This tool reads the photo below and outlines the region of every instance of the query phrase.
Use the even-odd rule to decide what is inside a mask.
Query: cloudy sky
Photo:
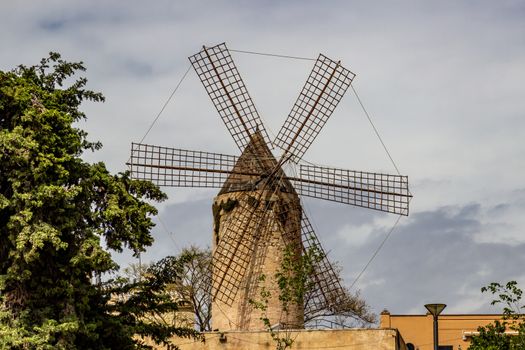
[[[525,2],[521,1],[198,1],[0,1],[0,69],[10,69],[20,63],[33,64],[50,51],[59,51],[67,60],[84,60],[91,89],[102,91],[108,100],[103,104],[84,104],[89,120],[81,125],[105,145],[103,150],[85,157],[90,161],[104,161],[112,171],[125,171],[131,142],[140,140],[189,65],[187,58],[203,46],[225,42],[233,49],[317,58],[319,52],[337,60],[357,74],[353,84],[362,99],[402,174],[408,175],[414,197],[409,217],[404,216],[355,286],[378,313],[385,307],[394,313],[423,313],[426,302],[445,302],[449,313],[498,312],[489,306],[490,297],[480,294],[480,288],[493,281],[519,280],[525,288],[525,184]],[[352,284],[395,223],[398,217],[318,200],[306,200],[305,207],[330,256],[343,266],[346,284]],[[161,145],[234,154],[239,152],[192,70],[144,142]],[[396,172],[350,90],[304,157],[311,162],[351,169],[392,173]],[[276,134],[311,69],[312,62],[235,53],[231,53],[251,94],[270,131]],[[186,189],[167,189],[170,199],[159,206],[162,224],[155,227],[156,244],[143,256],[146,261],[174,254],[188,244],[208,245],[211,237],[211,204],[215,191]],[[130,262],[129,254],[117,257],[122,266]]]

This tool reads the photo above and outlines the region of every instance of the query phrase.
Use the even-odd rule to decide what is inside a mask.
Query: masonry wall
[[[227,234],[225,230],[234,227],[230,222],[239,218],[252,221],[244,235],[257,235],[259,240],[255,245],[253,252],[248,253],[244,244],[238,246],[235,255],[235,259],[249,256],[250,263],[246,268],[243,279],[237,283],[239,287],[233,300],[229,304],[216,297],[212,304],[212,329],[221,331],[230,330],[259,330],[264,329],[264,325],[260,318],[263,316],[268,318],[271,325],[281,324],[288,328],[303,328],[304,314],[303,305],[289,304],[287,312],[283,312],[279,298],[280,290],[274,276],[281,267],[282,258],[287,245],[296,248],[294,254],[301,255],[300,221],[301,217],[298,195],[286,193],[275,194],[268,191],[252,191],[250,192],[234,192],[222,194],[216,197],[214,204],[214,226],[213,251],[215,259],[216,244],[219,240],[225,238]],[[270,208],[265,216],[264,227],[259,226],[258,219],[241,212],[248,210],[241,204],[237,205],[225,206],[228,201],[246,201],[247,195],[266,201],[259,206]],[[220,287],[226,293],[230,292],[227,280],[219,282],[225,276],[214,268],[213,275],[212,294]],[[267,309],[264,315],[261,310],[255,309],[249,300],[262,301],[261,292],[263,288],[269,293]],[[239,239],[249,240],[239,233]],[[260,280],[261,275],[265,275],[265,281]],[[284,238],[283,231],[288,232]],[[224,266],[230,262],[223,262]],[[229,264],[235,267],[235,263]]]
[[[311,350],[315,349],[332,350],[342,350],[346,349],[357,350],[406,350],[406,346],[396,330],[392,329],[340,329],[338,330],[296,330],[281,334],[281,336],[288,334],[294,341],[292,350]],[[244,349],[257,350],[265,350],[276,349],[276,344],[267,331],[230,331],[228,332],[213,332],[205,333],[206,342],[197,342],[185,339],[174,338],[174,343],[182,350],[240,350]]]

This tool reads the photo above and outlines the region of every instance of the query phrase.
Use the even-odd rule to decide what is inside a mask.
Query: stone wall
[[[308,349],[339,350],[349,349],[354,350],[406,350],[406,346],[396,329],[341,329],[339,330],[294,330],[286,332],[294,341],[290,350],[304,350]],[[251,331],[247,332],[239,331],[231,331],[227,332],[213,332],[205,333],[205,342],[197,342],[186,339],[175,338],[173,342],[183,350],[240,350],[244,349],[257,350],[265,350],[276,349],[276,344],[268,332],[262,331]]]
[[[213,205],[214,223],[213,252],[216,259],[217,242],[222,239],[227,239],[227,230],[237,229],[246,231],[238,233],[238,239],[242,239],[243,243],[239,245],[235,244],[229,249],[235,249],[234,261],[222,261],[223,266],[230,265],[229,271],[233,271],[243,265],[243,278],[230,284],[226,275],[217,269],[213,270],[213,287],[212,294],[221,288],[223,293],[231,293],[233,300],[224,303],[224,298],[216,298],[212,304],[212,330],[257,330],[264,329],[261,310],[255,309],[249,300],[262,301],[261,294],[262,288],[269,293],[266,315],[271,325],[280,324],[290,328],[303,328],[304,312],[302,303],[290,305],[285,313],[279,300],[280,290],[274,276],[280,268],[284,252],[287,248],[292,247],[292,254],[301,255],[301,237],[300,226],[301,214],[299,200],[296,194],[282,193],[276,194],[271,191],[258,191],[225,193],[217,196]],[[250,210],[247,203],[247,197],[252,197],[259,207],[260,214],[265,216],[263,221],[255,214],[245,213]],[[243,226],[238,224],[239,218],[252,222]],[[235,292],[231,290],[232,284],[238,288]],[[247,259],[247,262],[241,263],[240,259]],[[236,225],[242,226],[236,229]],[[265,279],[261,280],[262,275]],[[250,241],[255,236],[254,240]]]

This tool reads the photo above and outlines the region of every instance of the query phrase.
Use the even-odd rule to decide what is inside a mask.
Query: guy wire
[[[316,59],[315,58],[311,58],[296,56],[284,55],[278,54],[266,53],[250,51],[241,50],[229,49],[229,51],[234,52],[249,54],[257,55],[274,57],[291,59],[302,60],[315,61]]]
[[[184,80],[189,72],[191,68],[191,63],[188,68],[168,98],[165,102],[155,118],[140,141],[139,143],[142,143],[153,127],[165,109]]]

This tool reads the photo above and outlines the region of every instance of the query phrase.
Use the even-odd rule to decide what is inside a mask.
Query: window
[[[438,350],[453,350],[453,346],[451,345],[440,345],[439,347],[438,345]]]

